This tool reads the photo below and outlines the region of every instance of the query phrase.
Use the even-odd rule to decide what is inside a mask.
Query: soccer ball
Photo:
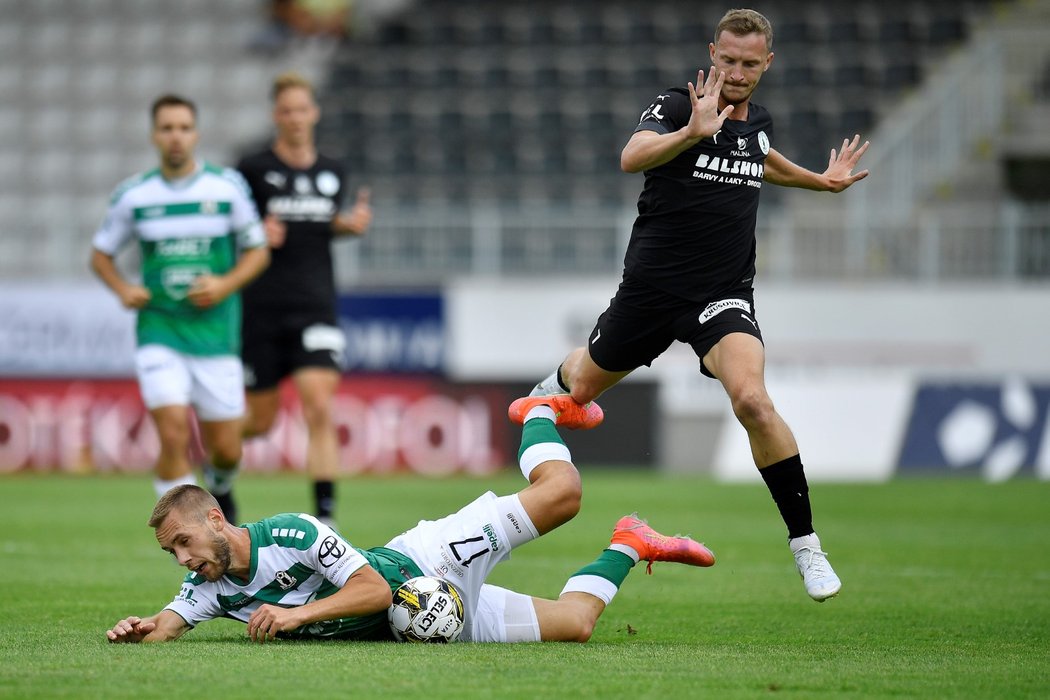
[[[427,576],[420,576],[405,581],[393,593],[393,602],[388,611],[388,618],[392,632],[398,641],[441,643],[452,643],[460,637],[464,623],[464,607],[459,592],[443,579]]]

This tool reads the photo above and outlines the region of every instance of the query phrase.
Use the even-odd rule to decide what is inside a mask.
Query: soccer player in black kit
[[[248,183],[262,219],[272,251],[272,266],[243,292],[243,357],[247,395],[246,438],[269,432],[280,406],[278,383],[290,374],[299,395],[308,432],[306,467],[313,481],[316,515],[331,524],[334,517],[338,448],[331,412],[332,399],[340,381],[340,362],[346,341],[336,321],[336,294],[331,247],[334,236],[365,234],[372,217],[368,191],[362,187],[349,211],[342,212],[345,176],[341,163],[318,153],[314,144],[314,130],[320,116],[312,83],[297,73],[284,73],[275,78],[271,93],[276,134],[272,148],[243,159],[237,167]]]
[[[599,317],[586,346],[574,350],[553,374],[536,386],[531,395],[567,393],[581,405],[592,401],[639,366],[648,365],[676,340],[691,345],[700,361],[701,372],[722,382],[736,416],[747,432],[753,457],[786,524],[791,549],[808,594],[819,602],[838,594],[841,586],[814,532],[806,479],[794,435],[775,409],[764,385],[764,344],[754,306],[753,286],[756,254],[756,216],[762,182],[838,193],[869,174],[852,170],[869,145],[857,136],[832,152],[825,173],[815,173],[793,163],[772,148],[774,130],[770,113],[749,99],[772,60],[772,27],[763,15],[747,9],[728,11],[718,24],[710,51],[712,65],[706,84],[700,71],[696,87],[674,88],[658,96],[646,110],[620,158],[623,171],[645,175],[620,287],[607,310]]]

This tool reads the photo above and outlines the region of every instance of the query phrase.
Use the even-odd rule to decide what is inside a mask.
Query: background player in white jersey
[[[787,526],[789,543],[808,594],[818,602],[837,594],[842,583],[829,564],[813,528],[807,481],[794,436],[774,407],[764,384],[764,346],[754,307],[753,285],[756,255],[755,229],[760,187],[765,183],[839,193],[869,173],[852,171],[869,144],[859,145],[859,135],[831,152],[827,169],[819,174],[797,166],[773,148],[773,123],[770,114],[750,98],[772,61],[773,30],[766,17],[752,10],[734,9],[722,16],[709,49],[712,67],[705,83],[700,71],[696,86],[666,90],[647,108],[621,155],[622,170],[646,175],[625,260],[623,280],[608,309],[599,318],[586,346],[574,350],[554,373],[535,387],[533,394],[568,392],[579,403],[591,402],[639,366],[649,365],[675,341],[688,343],[699,358],[701,372],[720,381],[730,399],[735,415],[747,432],[755,462]]]
[[[271,148],[243,159],[237,167],[247,181],[263,221],[272,252],[271,266],[244,291],[243,350],[247,395],[246,438],[263,434],[272,429],[280,404],[278,383],[290,375],[300,399],[308,434],[306,468],[313,481],[315,514],[329,524],[333,522],[338,455],[336,434],[331,414],[332,398],[339,384],[341,360],[346,341],[337,323],[336,294],[331,246],[333,237],[365,234],[373,216],[367,188],[359,190],[352,208],[342,212],[346,177],[341,163],[316,151],[313,134],[320,115],[311,82],[293,71],[276,76],[271,89],[276,137]]]
[[[634,565],[642,559],[709,566],[715,562],[711,550],[688,538],[663,536],[634,516],[625,516],[615,526],[610,546],[594,561],[571,576],[557,600],[535,598],[484,583],[495,565],[509,557],[511,550],[558,527],[578,513],[581,495],[580,477],[554,424],[589,428],[594,415],[571,405],[566,396],[534,401],[523,427],[519,464],[530,485],[514,495],[497,497],[490,491],[450,516],[436,521],[422,521],[384,546],[365,550],[352,547],[343,537],[309,514],[285,514],[238,528],[229,523],[208,493],[194,486],[177,487],[157,503],[149,523],[155,529],[159,544],[189,570],[176,599],[154,616],[124,618],[106,633],[110,642],[166,641],[174,639],[204,620],[227,616],[246,622],[248,635],[259,642],[278,636],[341,639],[393,639],[386,620],[394,589],[410,577],[426,575],[444,578],[460,590],[465,610],[463,640],[482,642],[552,641],[588,641],[596,621]]]
[[[241,420],[244,412],[243,373],[238,355],[240,348],[240,303],[237,292],[268,265],[269,253],[259,217],[242,178],[237,172],[195,160],[194,153],[198,140],[195,104],[181,96],[164,95],[152,103],[152,139],[160,158],[159,168],[128,178],[115,191],[105,220],[94,237],[91,267],[127,308],[138,310],[136,369],[142,395],[157,430],[160,446],[154,484],[158,497],[176,485],[195,482],[188,454],[191,437],[188,406],[194,407],[210,462],[204,475],[229,519],[236,520],[230,486],[241,456]],[[142,261],[142,283],[126,280],[114,261],[117,253],[134,239],[139,243]]]

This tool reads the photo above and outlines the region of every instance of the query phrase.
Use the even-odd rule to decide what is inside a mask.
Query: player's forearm
[[[764,180],[778,186],[801,188],[819,191],[826,191],[830,189],[827,180],[823,175],[804,168],[790,161],[774,149],[770,149],[764,165]]]
[[[245,250],[241,255],[236,265],[223,277],[230,294],[238,291],[264,271],[270,262],[270,251],[268,246],[263,245],[258,247]]]
[[[93,249],[90,261],[90,267],[103,283],[119,297],[123,297],[124,293],[129,285],[117,268],[113,258],[109,255],[97,249]]]
[[[371,567],[366,565],[354,573],[340,590],[328,597],[317,600],[295,609],[297,627],[321,621],[352,617],[360,617],[386,611],[392,603],[392,593],[389,583]]]
[[[676,131],[662,134],[652,131],[641,131],[635,133],[624,148],[621,154],[621,167],[624,172],[633,173],[645,171],[667,163],[684,151],[699,142],[701,138],[688,138],[684,132],[684,128]]]

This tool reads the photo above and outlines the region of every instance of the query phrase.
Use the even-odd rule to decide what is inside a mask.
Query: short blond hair
[[[736,36],[741,37],[753,33],[763,34],[766,39],[767,51],[771,51],[773,44],[773,32],[771,24],[765,16],[755,10],[747,9],[730,9],[723,15],[716,28],[714,36],[714,43],[717,44],[722,31],[728,31]]]
[[[156,530],[173,510],[188,516],[194,516],[200,521],[204,521],[212,508],[221,508],[215,498],[206,490],[198,486],[190,484],[184,484],[175,487],[166,492],[157,502],[147,524]]]
[[[316,100],[316,92],[313,83],[302,74],[295,71],[287,71],[276,76],[273,81],[271,88],[271,100],[275,101],[281,93],[288,89],[297,88],[302,88],[308,91],[311,97]]]

